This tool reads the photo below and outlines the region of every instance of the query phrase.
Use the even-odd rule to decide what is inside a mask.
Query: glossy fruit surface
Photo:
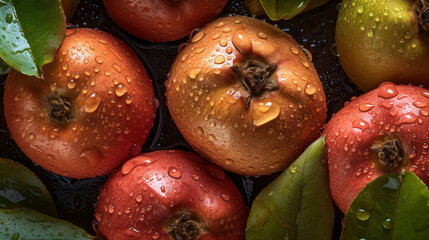
[[[122,0],[103,0],[104,4],[109,15],[117,25],[134,36],[153,42],[164,42],[176,40],[184,37],[190,34],[192,30],[203,25],[216,17],[221,12],[227,1],[228,0],[219,0],[215,1],[207,0],[140,0],[136,1]]]
[[[138,154],[147,137],[152,126],[155,111],[153,87],[144,67],[132,50],[121,41],[109,34],[98,30],[80,29],[69,29],[65,40],[54,61],[44,67],[44,79],[29,77],[11,70],[6,82],[4,98],[5,117],[10,131],[17,144],[28,157],[48,170],[64,176],[79,178],[88,178],[106,174],[133,155]]]
[[[324,130],[328,159],[329,168],[330,188],[333,199],[341,210],[345,212],[354,198],[367,183],[386,173],[399,172],[403,169],[414,172],[424,183],[429,184],[429,159],[428,155],[429,143],[429,137],[427,133],[429,128],[429,90],[417,87],[398,85],[388,82],[382,84],[376,89],[352,101],[332,117]]]
[[[311,54],[300,46],[288,35],[271,25],[255,19],[241,16],[218,18],[194,35],[188,45],[179,54],[174,61],[166,86],[169,111],[174,121],[187,142],[201,155],[212,162],[231,172],[246,175],[262,175],[276,172],[288,166],[304,150],[305,146],[320,136],[319,130],[326,118],[326,103],[323,88],[312,62]]]
[[[244,239],[244,230],[246,218],[246,210],[241,194],[231,181],[220,168],[206,162],[192,152],[172,151],[159,151],[142,154],[129,160],[110,177],[100,195],[98,201],[95,215],[97,222],[98,233],[105,238],[118,240],[151,239],[167,240],[172,239],[197,239],[201,240],[214,239],[236,240]]]
[[[381,0],[372,1],[362,0],[344,0],[338,18],[335,38],[338,52],[342,66],[350,79],[360,88],[366,92],[377,87],[381,82],[390,81],[397,83],[429,86],[429,41],[429,0],[391,0],[387,1]],[[423,7],[422,2],[426,2],[426,8]]]

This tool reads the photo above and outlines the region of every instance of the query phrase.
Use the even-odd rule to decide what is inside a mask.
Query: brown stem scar
[[[55,120],[60,122],[67,123],[72,119],[72,105],[69,99],[58,93],[55,93],[55,94],[50,97],[49,97],[47,101],[50,112],[51,118]]]
[[[205,225],[199,220],[193,217],[190,212],[185,210],[181,210],[172,216],[168,221],[166,229],[168,233],[173,239],[178,240],[194,240],[200,235],[205,232]]]
[[[271,78],[271,75],[276,71],[277,67],[275,64],[270,63],[264,64],[258,61],[252,60],[248,60],[243,67],[237,64],[232,66],[232,69],[240,79],[242,85],[248,93],[244,96],[247,104],[249,106],[252,97],[259,96],[262,92],[267,91],[274,91],[279,89],[279,86],[275,79]]]
[[[404,152],[402,145],[399,139],[395,137],[387,136],[375,141],[372,145],[371,149],[376,155],[376,162],[383,172],[389,173],[390,172],[395,171],[404,166],[407,165],[407,159]]]

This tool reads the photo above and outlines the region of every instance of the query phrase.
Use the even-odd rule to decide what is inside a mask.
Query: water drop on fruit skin
[[[100,97],[94,93],[88,97],[84,99],[84,102],[85,112],[91,113],[97,110],[98,107],[101,101],[101,97]]]
[[[176,179],[180,179],[182,176],[182,174],[180,170],[176,168],[172,167],[171,166],[168,170],[168,175],[171,177]]]
[[[243,32],[245,31],[238,29],[240,30],[236,30],[233,36],[232,41],[233,44],[238,51],[244,55],[251,52],[252,50],[252,43],[246,32]]]
[[[394,84],[389,82],[385,82],[379,86],[377,95],[382,98],[389,99],[397,96],[398,94],[398,92],[395,85]]]
[[[127,93],[127,88],[124,86],[126,85],[120,84],[117,87],[116,85],[115,92],[116,96],[121,97],[126,93]]]

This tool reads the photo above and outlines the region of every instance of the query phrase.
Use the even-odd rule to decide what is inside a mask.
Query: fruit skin
[[[220,168],[206,162],[193,153],[176,150],[165,150],[141,154],[127,161],[124,165],[111,175],[100,194],[95,213],[97,223],[98,233],[106,239],[126,240],[141,239],[173,239],[168,233],[168,223],[177,212],[185,210],[191,213],[196,221],[203,225],[205,233],[195,238],[188,238],[202,240],[213,239],[244,239],[244,232],[246,217],[246,209],[241,194],[231,181]]]
[[[4,99],[5,118],[12,136],[17,144],[28,157],[48,170],[64,176],[76,178],[88,178],[106,174],[132,156],[138,154],[148,135],[153,124],[155,112],[153,87],[144,67],[131,49],[118,39],[107,33],[98,30],[84,29],[68,29],[62,46],[53,62],[43,67],[44,79],[30,77],[11,70],[6,81]],[[70,101],[71,109],[69,117],[55,117],[51,109],[53,101],[61,99]]]
[[[382,84],[376,89],[353,100],[337,113],[332,118],[327,124],[324,131],[327,151],[331,194],[338,207],[345,213],[352,200],[367,183],[388,172],[399,172],[403,169],[412,171],[423,181],[428,185],[429,181],[428,134],[426,134],[429,127],[429,91],[420,87],[397,85],[387,82]],[[384,169],[377,160],[377,152],[371,149],[376,139],[383,139],[384,136],[393,136],[400,140],[405,158],[398,168]]]
[[[429,32],[423,30],[417,21],[417,17],[413,10],[413,4],[422,0],[410,1],[401,0],[379,1],[372,1],[360,0],[354,1],[344,0],[338,16],[335,39],[340,60],[343,68],[350,80],[363,90],[368,91],[377,87],[381,82],[390,81],[400,84],[409,84],[429,86],[429,43]]]
[[[154,42],[166,42],[180,39],[190,34],[192,30],[203,25],[216,17],[220,13],[228,0],[220,0],[216,1],[206,0],[141,0],[137,1],[119,0],[103,0],[107,12],[114,22],[124,30],[138,38]]]
[[[173,63],[169,77],[166,83],[166,94],[170,113],[176,125],[188,143],[203,157],[230,172],[246,175],[265,175],[284,169],[302,153],[306,146],[320,136],[319,128],[323,125],[326,117],[326,100],[322,85],[311,61],[310,53],[305,54],[302,49],[290,36],[271,25],[255,19],[241,16],[218,18],[206,26],[192,38],[188,45],[178,55]],[[278,67],[265,83],[267,88],[277,84],[277,90],[267,90],[254,95],[241,84],[239,75],[234,72],[233,65],[242,67],[253,59],[263,64],[274,64]]]

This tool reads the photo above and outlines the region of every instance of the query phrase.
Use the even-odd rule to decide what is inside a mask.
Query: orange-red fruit
[[[153,87],[144,67],[132,50],[120,40],[107,33],[98,30],[84,29],[68,29],[62,46],[53,62],[43,67],[44,80],[27,76],[11,70],[6,82],[4,100],[5,116],[9,130],[17,144],[28,157],[48,170],[64,176],[78,178],[88,178],[106,174],[133,155],[138,154],[148,135],[153,124],[155,112]]]
[[[248,175],[265,175],[284,169],[302,153],[306,146],[320,136],[320,130],[326,119],[326,100],[322,85],[311,61],[311,54],[293,40],[291,36],[269,24],[256,19],[239,16],[218,19],[205,26],[202,30],[194,35],[187,46],[177,56],[172,66],[168,81],[166,82],[169,111],[175,123],[186,140],[194,149],[206,159],[233,173]],[[259,74],[255,69],[254,89],[250,91],[243,82],[244,78],[238,69],[252,71],[252,64],[265,73]],[[258,88],[258,79],[262,80],[263,88]]]
[[[420,87],[396,85],[388,82],[382,84],[376,89],[353,100],[331,118],[324,131],[329,165],[330,190],[333,198],[340,209],[345,213],[353,199],[367,183],[381,175],[390,172],[399,172],[403,169],[412,171],[427,184],[429,184],[429,136],[428,132],[429,126],[429,90]]]
[[[103,0],[104,4],[109,15],[116,24],[129,33],[139,38],[154,42],[165,42],[180,39],[190,34],[192,30],[203,25],[216,17],[221,12],[227,1],[228,0],[218,0],[214,1],[210,0],[139,0],[135,1],[123,0]]]
[[[95,213],[97,231],[104,239],[121,240],[137,240],[156,239],[160,240],[181,239],[218,240],[240,240],[244,239],[246,216],[246,209],[241,194],[231,181],[225,174],[223,170],[204,161],[194,153],[179,151],[157,151],[139,155],[129,160],[110,177],[100,194]],[[181,232],[191,233],[196,225],[201,230],[189,235],[193,238],[179,238]],[[181,217],[183,221],[176,221]]]

